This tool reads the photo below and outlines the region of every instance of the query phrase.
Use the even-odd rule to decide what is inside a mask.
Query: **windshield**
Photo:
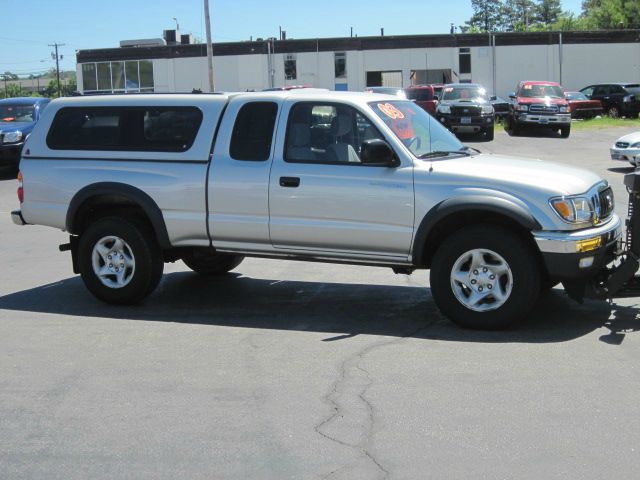
[[[588,100],[588,99],[583,93],[579,92],[567,92],[565,97],[569,100]]]
[[[457,87],[445,87],[443,90],[442,100],[486,100],[486,90],[483,88],[475,86],[461,86]]]
[[[462,154],[468,154],[460,141],[441,124],[424,110],[411,101],[387,101],[385,102],[370,102],[369,105],[372,109],[384,122],[390,129],[409,149],[417,157],[425,157],[436,152],[443,152],[442,156],[446,156],[446,152],[458,152]]]
[[[548,85],[524,84],[517,95],[521,97],[532,98],[547,97],[554,98],[563,98],[563,95],[561,87],[556,85]]]
[[[3,104],[5,105],[0,105],[0,122],[33,122],[35,109],[33,105]]]

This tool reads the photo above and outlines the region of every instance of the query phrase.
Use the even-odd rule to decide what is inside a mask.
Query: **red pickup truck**
[[[544,81],[521,81],[518,86],[517,90],[509,95],[512,101],[506,127],[515,136],[525,129],[544,127],[559,131],[562,137],[566,138],[570,136],[571,122],[571,109],[568,102],[565,98],[563,89],[559,83]]]
[[[429,113],[434,115],[438,104],[438,100],[433,86],[429,85],[413,85],[404,89],[407,99],[412,100],[419,106]]]

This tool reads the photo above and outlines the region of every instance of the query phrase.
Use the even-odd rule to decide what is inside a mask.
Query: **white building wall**
[[[575,90],[596,83],[619,82],[640,82],[640,43],[634,44],[612,44],[578,45],[572,44],[563,46],[563,86],[569,90]]]
[[[335,79],[334,52],[314,52],[296,53],[297,79],[284,81],[284,53],[273,54],[274,86],[307,84],[319,88],[335,89],[336,83],[346,83],[350,91],[362,91],[366,86],[366,71],[399,71],[402,75],[402,86],[409,86],[411,70],[449,69],[459,73],[459,48],[455,47],[390,50],[346,51],[347,79]],[[484,85],[489,92],[505,97],[522,80],[541,80],[560,81],[560,50],[558,45],[500,46],[495,49],[496,75],[494,92],[493,63],[493,50],[487,41],[487,47],[471,47],[471,75],[453,75],[453,82],[464,78]],[[568,89],[578,89],[593,83],[620,81],[640,82],[640,43],[627,44],[571,44],[563,46],[562,84]],[[227,91],[259,90],[271,86],[267,54],[227,56],[214,57],[214,77],[216,90]],[[153,60],[155,92],[189,92],[196,87],[207,92],[208,86],[206,57]],[[77,65],[78,86],[82,86],[82,65]]]

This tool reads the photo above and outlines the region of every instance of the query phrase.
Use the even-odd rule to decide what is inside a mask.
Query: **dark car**
[[[49,99],[32,97],[19,97],[0,100],[0,167],[8,167],[17,171],[22,149],[26,138],[30,134],[42,111],[49,102]]]
[[[404,89],[407,99],[414,101],[419,106],[430,114],[434,115],[438,104],[438,100],[433,87],[426,85],[414,85]]]
[[[571,108],[571,118],[583,118],[587,119],[592,118],[603,113],[602,103],[598,100],[592,100],[588,98],[581,92],[565,92],[565,96]]]
[[[435,117],[453,133],[483,133],[488,141],[494,139],[494,110],[490,102],[493,97],[487,96],[486,91],[480,84],[448,84],[443,87]]]
[[[509,108],[510,102],[500,97],[492,97],[491,104],[494,109],[494,113],[496,121],[503,121],[509,114]]]
[[[637,118],[640,112],[640,84],[636,83],[610,83],[604,84],[591,85],[580,90],[588,98],[594,100],[599,100],[602,104],[604,110],[610,117],[615,118],[623,116],[630,118]]]

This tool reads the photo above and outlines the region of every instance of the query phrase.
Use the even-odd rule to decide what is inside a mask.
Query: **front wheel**
[[[570,135],[571,127],[569,126],[565,126],[567,127],[561,127],[560,130],[560,134],[562,138],[568,138]]]
[[[608,116],[611,118],[619,118],[620,116],[620,111],[618,107],[614,105],[613,105],[609,107],[608,112]]]
[[[493,127],[488,127],[485,131],[485,137],[487,141],[493,141],[494,139],[494,127],[492,126]]]
[[[89,291],[100,300],[113,304],[134,304],[139,302],[153,291],[161,279],[164,265],[162,254],[151,230],[142,224],[126,218],[116,217],[107,217],[98,220],[87,228],[80,237],[78,248],[78,259],[81,277]]]
[[[532,308],[538,296],[540,287],[540,271],[534,254],[525,242],[515,233],[503,227],[486,225],[463,228],[447,237],[435,253],[430,272],[430,283],[434,300],[442,312],[455,323],[466,328],[494,330],[505,328],[526,317]]]

